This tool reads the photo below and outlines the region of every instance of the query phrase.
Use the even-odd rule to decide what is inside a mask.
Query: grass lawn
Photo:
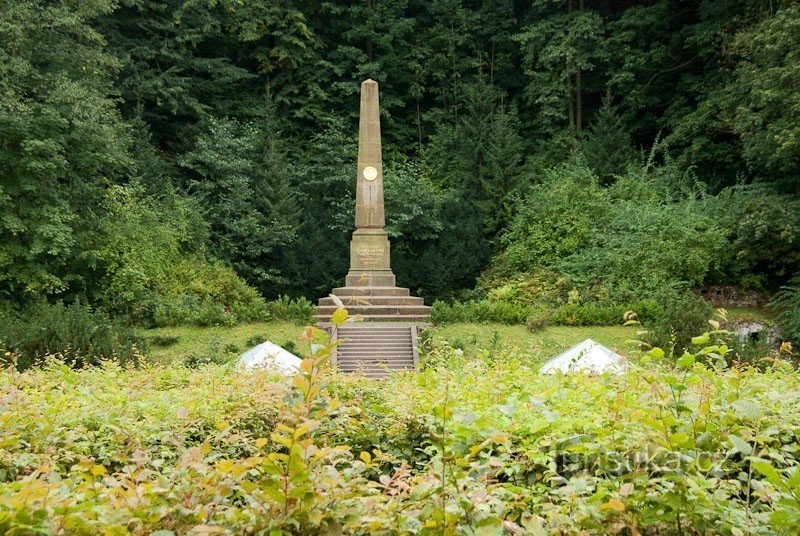
[[[255,345],[266,340],[271,341],[302,357],[306,357],[305,345],[299,341],[304,327],[288,322],[266,322],[226,327],[222,326],[208,327],[175,327],[150,329],[143,332],[149,347],[146,355],[150,359],[164,363],[179,363],[192,356],[210,356],[215,354],[224,358],[238,355]]]
[[[625,341],[634,337],[633,329],[622,327],[579,327],[553,326],[532,334],[525,326],[516,325],[457,323],[440,326],[434,329],[433,337],[446,340],[471,356],[484,350],[496,352],[505,350],[530,356],[537,361],[543,361],[587,338],[591,338],[624,355],[628,349]],[[231,358],[264,340],[269,340],[302,357],[307,356],[307,346],[299,340],[305,327],[287,322],[268,322],[226,327],[183,327],[150,329],[143,333],[149,344],[147,357],[163,363],[180,363],[191,356]]]
[[[538,362],[543,362],[581,341],[590,338],[623,355],[627,354],[630,347],[625,341],[636,337],[633,328],[618,326],[551,326],[535,333],[531,332],[526,326],[518,325],[455,323],[437,327],[432,336],[446,340],[455,346],[462,349],[469,355],[485,350],[495,352],[499,350],[529,356]]]

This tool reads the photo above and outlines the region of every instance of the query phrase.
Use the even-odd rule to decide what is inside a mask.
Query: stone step
[[[392,324],[391,323],[373,324],[366,322],[349,322],[339,327],[339,332],[346,333],[350,332],[357,333],[410,333],[412,325],[400,322]]]
[[[351,307],[366,306],[397,305],[416,305],[420,306],[424,305],[423,299],[419,297],[409,296],[388,296],[337,296],[348,311]],[[323,307],[328,306],[338,307],[332,297],[324,297],[319,300],[319,306]]]
[[[386,351],[384,352],[376,350],[344,351],[337,351],[336,355],[338,359],[346,357],[356,359],[409,359],[414,360],[414,351],[410,349],[402,352],[394,351]]]
[[[382,369],[368,370],[360,370],[347,371],[346,374],[352,374],[366,378],[377,380],[383,379],[389,377],[393,373],[402,372],[405,370],[411,370],[409,369],[387,370]]]
[[[348,346],[344,345],[340,346],[336,349],[340,354],[353,354],[364,353],[387,354],[406,354],[411,353],[415,350],[410,344],[404,345],[395,345],[391,346],[385,345],[381,345],[379,349],[375,344],[361,344],[357,346]]]
[[[395,372],[399,372],[412,369],[412,367],[379,367],[375,367],[361,368],[357,368],[341,371],[345,373],[355,373],[370,377],[386,377]]]
[[[341,328],[338,334],[340,339],[345,339],[348,337],[356,337],[360,339],[369,340],[373,339],[382,340],[403,339],[407,339],[410,334],[408,329],[401,331],[393,331],[373,332],[370,330],[360,331],[362,332],[354,331],[342,331]]]
[[[347,287],[337,287],[332,290],[332,294],[340,297],[347,296],[409,296],[410,292],[408,288],[389,286],[374,286],[370,287],[362,286],[349,286]]]
[[[357,373],[372,378],[384,377],[393,372],[415,368],[415,355],[413,334],[418,330],[415,324],[368,322],[351,322],[336,329],[335,333],[339,343],[336,354],[337,369],[343,373]],[[398,315],[385,315],[394,320],[398,319]]]
[[[394,274],[389,271],[375,271],[363,272],[359,271],[354,273],[348,273],[345,278],[345,282],[347,286],[396,286],[396,279]]]
[[[348,372],[359,370],[381,370],[385,369],[390,370],[403,370],[413,368],[413,362],[399,363],[382,363],[378,362],[364,363],[353,362],[345,365],[339,365],[339,369],[343,371]]]
[[[403,340],[398,340],[387,342],[376,339],[372,340],[365,340],[352,340],[348,342],[340,344],[337,348],[344,349],[357,349],[364,348],[368,349],[377,348],[387,348],[396,349],[411,348],[412,344],[409,340],[401,341]]]
[[[393,315],[379,315],[375,314],[363,315],[362,313],[362,320],[368,322],[398,322],[421,323],[428,323],[429,319],[429,314],[422,315],[418,314],[411,314],[401,315],[397,314]],[[318,314],[316,316],[317,322],[324,323],[322,324],[330,323],[331,315]]]
[[[404,351],[412,348],[412,345],[408,342],[399,342],[391,344],[385,344],[378,341],[371,343],[360,342],[351,344],[342,344],[337,347],[340,351],[371,350],[376,349],[398,351]]]
[[[340,368],[350,366],[361,365],[365,366],[383,363],[398,366],[405,364],[409,364],[413,365],[413,357],[409,355],[407,356],[399,357],[374,356],[376,357],[362,356],[338,356],[337,366]]]
[[[371,350],[392,351],[397,351],[412,350],[412,345],[408,342],[400,342],[393,344],[384,344],[379,342],[373,343],[358,342],[358,343],[338,345],[338,349],[342,351]]]
[[[349,361],[357,361],[366,363],[375,362],[402,362],[409,361],[413,362],[413,354],[409,352],[404,354],[396,353],[394,354],[380,355],[372,353],[365,353],[361,354],[357,353],[336,353],[341,365],[342,360]]]
[[[372,315],[391,315],[393,314],[404,315],[408,314],[413,315],[425,315],[430,313],[430,307],[422,305],[380,305],[376,306],[359,304],[349,307],[348,311],[350,315],[354,315],[359,314],[363,315],[367,314]],[[318,315],[331,315],[337,310],[337,306],[318,306],[317,311]]]

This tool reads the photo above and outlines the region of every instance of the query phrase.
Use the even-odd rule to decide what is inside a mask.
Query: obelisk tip
[[[371,85],[373,84],[378,85],[376,84],[378,83],[370,78],[361,83],[363,84],[361,85]]]

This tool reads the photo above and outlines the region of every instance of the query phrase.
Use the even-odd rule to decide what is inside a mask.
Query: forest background
[[[461,300],[462,305],[439,307],[441,315],[457,316],[464,301],[492,320],[573,323],[618,323],[627,308],[656,323],[667,317],[672,303],[708,319],[707,307],[692,291],[712,285],[733,285],[772,296],[788,336],[800,337],[800,120],[800,5],[789,1],[436,0],[364,1],[105,0],[79,1],[4,0],[0,12],[0,292],[5,342],[23,339],[27,326],[94,319],[95,329],[109,318],[131,325],[227,324],[266,318],[281,307],[266,302],[281,296],[316,299],[340,283],[348,267],[348,240],[352,230],[359,83],[369,77],[380,82],[388,226],[397,281],[432,300]]]

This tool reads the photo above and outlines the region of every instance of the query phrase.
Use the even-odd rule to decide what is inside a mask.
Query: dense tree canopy
[[[389,221],[398,280],[433,298],[470,288],[489,266],[520,272],[560,266],[579,280],[575,247],[594,247],[595,263],[655,265],[632,254],[629,238],[656,236],[670,244],[665,228],[675,229],[677,240],[699,255],[721,255],[732,262],[719,268],[719,257],[698,261],[704,268],[683,277],[692,284],[731,283],[776,290],[798,270],[795,203],[800,189],[800,8],[789,0],[647,1],[569,0],[426,0],[331,2],[311,0],[150,0],[90,1],[3,0],[0,16],[0,296],[20,303],[38,294],[103,301],[129,253],[112,248],[122,225],[169,226],[169,256],[133,255],[174,265],[170,255],[223,261],[264,294],[320,295],[339,282],[347,270],[347,240],[351,229],[358,84],[368,76],[380,82]],[[649,183],[643,195],[661,192],[650,206],[618,193],[639,180]],[[666,183],[689,173],[703,194],[674,195],[684,187]],[[108,210],[140,203],[145,219],[124,219]],[[730,211],[703,212],[720,194],[743,218],[732,220]],[[601,223],[569,210],[582,203],[603,213]],[[776,229],[769,241],[747,242],[764,229]],[[695,244],[713,235],[713,246],[699,254]],[[682,205],[649,214],[664,202]],[[772,212],[755,209],[762,201],[776,208]],[[692,219],[692,226],[675,226],[681,218]]]

